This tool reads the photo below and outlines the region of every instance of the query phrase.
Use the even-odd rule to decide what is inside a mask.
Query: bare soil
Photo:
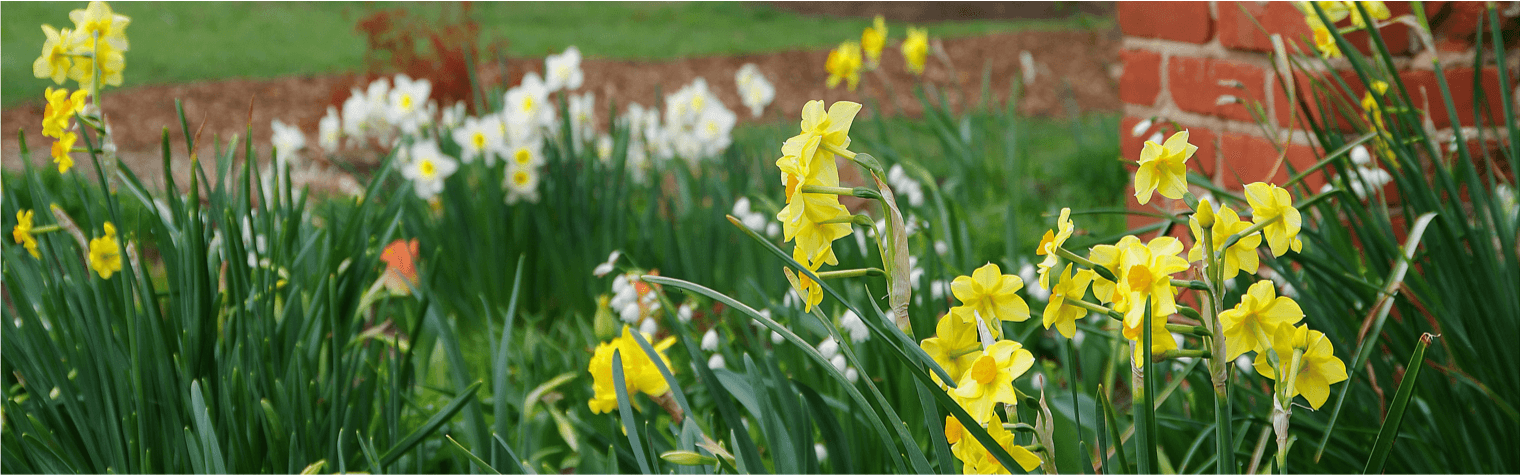
[[[612,98],[621,108],[632,101],[652,106],[660,90],[667,94],[701,76],[743,122],[793,120],[806,100],[849,100],[882,104],[883,111],[864,112],[916,116],[922,113],[922,105],[913,92],[918,79],[907,72],[901,54],[889,45],[878,71],[865,73],[856,92],[825,87],[827,51],[790,51],[753,55],[698,57],[667,61],[626,61],[589,58],[582,63],[586,79],[581,91],[594,91],[601,109]],[[277,118],[308,131],[308,145],[315,145],[317,124],[327,108],[364,80],[361,75],[338,74],[323,76],[298,76],[269,79],[232,79],[181,84],[151,85],[107,91],[101,99],[123,162],[152,186],[161,181],[163,129],[168,128],[177,181],[188,179],[188,160],[174,99],[182,100],[192,133],[204,122],[202,145],[244,134],[251,123],[256,147],[267,151],[271,120]],[[980,104],[984,71],[994,103],[1006,102],[1013,80],[1022,76],[1020,52],[1029,52],[1035,66],[1034,80],[1024,86],[1017,109],[1027,115],[1061,117],[1072,111],[1116,111],[1122,106],[1117,96],[1117,33],[1112,31],[1033,31],[937,41],[944,55],[931,55],[924,80],[934,88],[945,90],[950,103],[959,111],[965,103]],[[5,130],[23,130],[34,164],[48,165],[47,144],[39,130],[44,107],[39,100],[0,111]],[[755,63],[776,88],[776,99],[758,119],[741,105],[732,77],[744,63]],[[17,135],[6,133],[0,141],[5,170],[22,169]],[[509,58],[509,84],[515,84],[527,70],[542,70],[542,58]],[[487,84],[501,83],[501,68],[484,67],[480,75]],[[76,160],[93,176],[87,160]]]

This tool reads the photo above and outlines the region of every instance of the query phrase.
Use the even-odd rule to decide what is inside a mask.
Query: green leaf
[[[464,408],[466,404],[472,402],[476,392],[483,382],[475,382],[462,391],[447,405],[420,427],[385,452],[381,459],[381,467],[388,466],[395,462],[400,456],[437,430],[445,423]]]
[[[1387,414],[1380,429],[1372,452],[1362,473],[1381,473],[1396,438],[1411,396],[1414,390],[1415,383],[1425,362],[1425,352],[1434,336],[1426,332],[1420,338],[1413,354],[1405,367],[1406,371]]]

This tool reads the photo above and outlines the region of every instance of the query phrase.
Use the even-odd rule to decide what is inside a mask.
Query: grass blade
[[[1362,473],[1381,473],[1395,440],[1410,398],[1421,369],[1424,365],[1426,350],[1434,336],[1426,332],[1420,338],[1413,354],[1406,368],[1406,372],[1386,417],[1380,429],[1372,453]]]
[[[447,405],[424,424],[385,452],[381,459],[381,467],[388,466],[396,461],[400,456],[437,430],[446,422],[463,409],[466,404],[472,401],[476,392],[482,383],[478,381],[472,384],[459,394]]]

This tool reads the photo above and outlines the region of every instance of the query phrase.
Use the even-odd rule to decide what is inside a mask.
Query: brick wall
[[[1145,141],[1157,131],[1172,132],[1165,125],[1174,122],[1190,131],[1190,141],[1200,149],[1190,161],[1190,168],[1211,177],[1216,184],[1238,192],[1244,183],[1262,181],[1284,182],[1289,175],[1284,165],[1269,177],[1280,153],[1274,143],[1287,143],[1286,160],[1300,170],[1315,163],[1323,153],[1314,149],[1299,119],[1292,136],[1266,137],[1247,104],[1258,104],[1264,119],[1286,130],[1293,110],[1272,66],[1270,34],[1280,34],[1289,52],[1314,52],[1303,16],[1290,2],[1218,2],[1118,2],[1117,15],[1123,37],[1120,54],[1123,70],[1119,93],[1126,112],[1119,131],[1125,158],[1136,159]],[[1476,73],[1471,66],[1478,19],[1488,13],[1480,2],[1425,2],[1435,38],[1435,51],[1422,47],[1407,26],[1398,23],[1379,30],[1401,69],[1400,74],[1415,102],[1425,101],[1432,123],[1449,138],[1452,121],[1445,110],[1431,65],[1432,55],[1439,56],[1463,126],[1473,125],[1474,76],[1481,73],[1486,97],[1495,111],[1502,111],[1497,70],[1491,67]],[[1147,207],[1128,199],[1131,209],[1174,208],[1184,205],[1156,196]],[[1409,13],[1411,5],[1406,2],[1387,2],[1394,17]],[[1349,84],[1358,82],[1344,59],[1339,59],[1336,73],[1346,76]],[[1154,125],[1137,137],[1133,132],[1136,125],[1154,116]],[[1324,174],[1305,179],[1313,191],[1325,184]],[[1512,84],[1516,76],[1517,55],[1511,54],[1507,63]],[[1149,218],[1131,215],[1131,228],[1154,222]],[[1351,44],[1366,45],[1366,33],[1348,35]],[[1301,92],[1308,83],[1304,78],[1295,78]],[[1506,18],[1506,26],[1516,25],[1512,11]],[[1517,45],[1512,42],[1505,47],[1513,54]],[[1503,4],[1500,9],[1520,9]]]

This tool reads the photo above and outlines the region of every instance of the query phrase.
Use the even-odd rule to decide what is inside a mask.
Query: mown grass
[[[383,8],[401,8],[431,18],[457,6],[427,3],[289,2],[146,2],[116,4],[115,10],[134,19],[127,31],[132,42],[124,86],[237,77],[276,77],[361,69],[365,50],[364,38],[354,25],[364,15]],[[870,19],[814,17],[780,11],[762,4],[706,2],[633,2],[601,3],[575,2],[491,2],[472,4],[472,17],[481,25],[483,41],[505,40],[509,54],[537,56],[576,44],[587,56],[623,59],[659,59],[698,55],[746,54],[802,48],[823,48],[857,35]],[[0,103],[8,106],[37,97],[50,82],[32,77],[30,69],[44,40],[39,25],[67,26],[69,9],[83,8],[84,2],[6,3],[3,8],[0,65]],[[1033,29],[1095,28],[1107,25],[1111,20],[1081,16],[1062,20],[939,22],[926,24],[933,36],[952,37]]]

